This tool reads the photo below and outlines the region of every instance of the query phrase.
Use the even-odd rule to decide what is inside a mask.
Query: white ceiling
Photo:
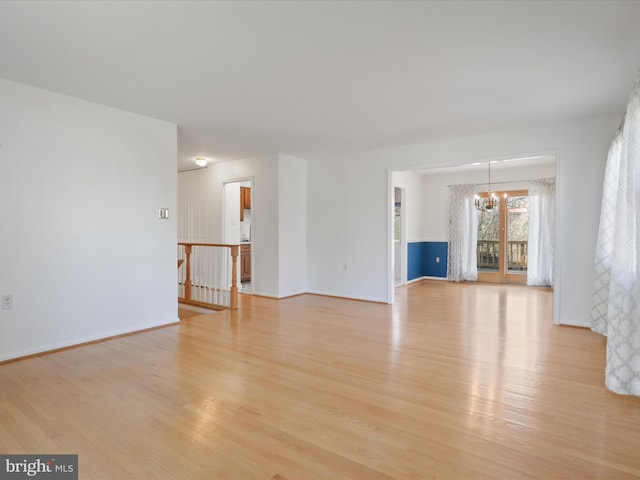
[[[302,1],[268,2],[55,2],[1,1],[0,6],[0,77],[14,80],[172,122],[179,125],[179,169],[190,168],[197,154],[222,161],[278,151],[300,156],[359,151],[439,138],[462,136],[624,111],[631,85],[640,65],[640,1],[566,2],[525,1],[499,2]]]
[[[511,170],[515,169],[543,167],[550,165],[555,165],[557,158],[553,155],[541,155],[539,156],[517,158],[508,158],[499,160],[485,161],[459,165],[448,167],[434,168],[430,168],[422,170],[417,170],[414,172],[425,175],[435,175],[468,172],[488,172],[488,165],[491,164],[491,169],[493,172],[498,171]]]

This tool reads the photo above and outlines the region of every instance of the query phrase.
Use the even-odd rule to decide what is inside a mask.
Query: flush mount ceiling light
[[[204,157],[195,157],[195,162],[197,166],[201,167],[205,167],[208,163],[208,159]]]

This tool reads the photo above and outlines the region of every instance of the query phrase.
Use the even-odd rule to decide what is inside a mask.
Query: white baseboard
[[[198,313],[207,314],[217,313],[220,310],[215,310],[203,308],[187,304],[184,304],[180,303],[179,306],[180,309],[183,309],[196,312]]]
[[[555,325],[562,326],[579,327],[591,329],[591,325],[580,322],[573,322],[561,321],[558,323],[554,323]]]
[[[269,298],[277,299],[281,298],[271,293],[266,293],[255,291],[254,291],[250,294],[257,296]]]
[[[424,276],[407,281],[407,285],[418,282],[424,280],[438,280],[442,281],[442,280],[446,281],[449,280],[445,277]]]
[[[361,297],[349,296],[342,294],[336,293],[332,293],[317,291],[307,291],[306,294],[312,294],[325,296],[345,299],[349,300],[353,300],[370,302],[387,304],[389,303],[386,299],[382,299],[370,297]]]
[[[62,342],[5,354],[0,356],[0,362],[48,352],[70,347],[78,346],[84,344],[101,340],[104,340],[126,334],[133,333],[167,325],[178,324],[180,320],[178,318],[171,320],[151,323],[130,328],[117,330],[93,336],[85,337]]]

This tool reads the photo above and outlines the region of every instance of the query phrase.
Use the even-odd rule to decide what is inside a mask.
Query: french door
[[[526,284],[527,276],[528,205],[528,190],[493,192],[497,197],[497,204],[494,208],[488,209],[483,206],[478,212],[478,230],[477,255],[478,281],[497,283],[505,283]],[[479,196],[485,198],[489,196],[487,192]]]

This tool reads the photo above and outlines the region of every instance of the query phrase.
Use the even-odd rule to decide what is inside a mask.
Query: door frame
[[[387,273],[386,277],[387,295],[387,304],[393,304],[395,299],[394,273],[393,266],[393,206],[394,190],[393,173],[406,171],[433,170],[455,166],[456,162],[439,163],[426,161],[413,163],[391,167],[387,166],[386,171],[386,198],[387,236]],[[562,244],[562,232],[559,228],[561,219],[558,212],[562,212],[564,183],[566,172],[562,167],[564,163],[561,148],[548,148],[536,150],[513,151],[505,154],[482,157],[477,157],[472,155],[459,157],[457,165],[463,165],[480,162],[484,163],[511,159],[550,155],[555,157],[556,203],[556,217],[555,226],[556,236],[554,248],[559,252],[558,246]],[[560,304],[562,283],[561,266],[562,260],[556,253],[554,264],[553,324],[559,325],[561,308]]]
[[[394,186],[393,212],[394,216],[394,230],[395,228],[395,189],[397,188],[400,192],[400,238],[398,242],[393,239],[394,252],[393,259],[394,287],[395,285],[395,275],[398,265],[395,264],[396,254],[395,248],[400,249],[398,254],[400,275],[399,285],[407,285],[407,244],[406,233],[407,229],[406,220],[406,188]]]

